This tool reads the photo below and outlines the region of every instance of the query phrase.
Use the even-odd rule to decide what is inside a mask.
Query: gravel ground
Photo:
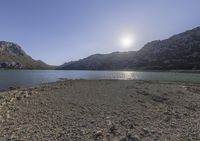
[[[5,141],[9,140],[26,141],[30,140],[35,141],[54,141],[58,140],[71,141],[92,141],[96,140],[103,141],[200,141],[200,85],[196,84],[168,82],[146,81],[88,80],[67,80],[59,82],[47,84],[32,88],[21,88],[0,92],[0,140]]]

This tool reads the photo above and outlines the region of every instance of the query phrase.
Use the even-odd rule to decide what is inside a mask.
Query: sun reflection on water
[[[128,80],[139,79],[138,75],[139,77],[138,73],[140,73],[140,72],[126,71],[124,71],[119,73],[123,74],[122,75],[122,79],[124,80]]]

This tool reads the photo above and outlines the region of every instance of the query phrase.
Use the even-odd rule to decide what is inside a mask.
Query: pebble
[[[103,137],[103,132],[101,131],[97,131],[94,135],[94,139],[97,140],[104,138]]]
[[[130,135],[132,134],[127,134],[126,136],[119,140],[120,141],[141,141],[139,137],[140,136],[135,135],[135,136]]]
[[[21,100],[21,97],[19,96],[16,97],[17,100]]]
[[[146,128],[141,129],[143,130],[144,134],[148,134],[149,132],[150,131]]]

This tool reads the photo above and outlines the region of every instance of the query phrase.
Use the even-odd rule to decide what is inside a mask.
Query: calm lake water
[[[0,70],[0,89],[5,89],[12,86],[14,87],[19,86],[32,86],[48,82],[53,82],[59,80],[60,78],[73,79],[110,79],[129,80],[157,80],[178,81],[182,81],[200,83],[200,74],[194,73],[185,73],[165,72],[147,72],[127,71],[74,71],[54,70]]]

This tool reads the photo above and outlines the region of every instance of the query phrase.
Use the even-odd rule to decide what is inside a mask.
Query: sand
[[[92,141],[96,140],[107,141],[200,141],[200,84],[195,84],[170,82],[148,81],[131,81],[109,80],[67,80],[54,83],[46,84],[32,88],[20,88],[8,91],[0,92],[0,141],[12,140],[25,141],[29,140],[36,141],[52,141],[60,140],[69,141]]]

